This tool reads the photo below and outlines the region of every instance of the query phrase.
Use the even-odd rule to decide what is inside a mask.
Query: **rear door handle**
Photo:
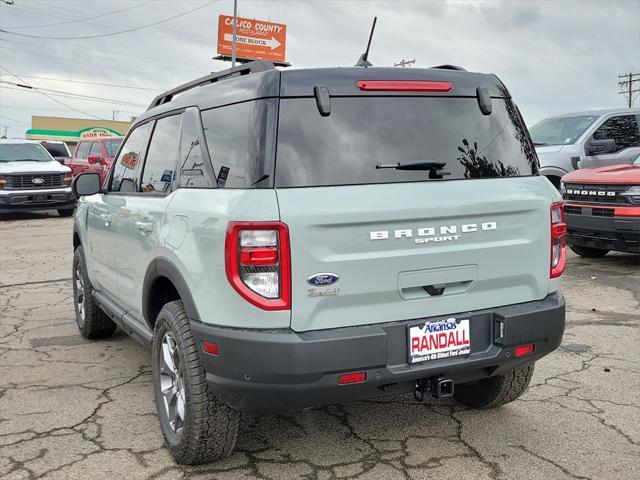
[[[151,233],[153,230],[153,224],[154,223],[137,221],[135,224],[136,228],[143,234]]]

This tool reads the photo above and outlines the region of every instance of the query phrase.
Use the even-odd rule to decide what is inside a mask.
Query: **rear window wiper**
[[[387,169],[423,171],[429,171],[429,179],[436,179],[441,178],[446,175],[451,175],[451,172],[443,171],[442,169],[446,164],[446,162],[432,161],[416,161],[412,162],[389,164],[380,164],[376,165],[376,169]]]

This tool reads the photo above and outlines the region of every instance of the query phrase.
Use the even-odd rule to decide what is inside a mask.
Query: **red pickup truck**
[[[591,258],[604,256],[610,251],[618,251],[634,253],[640,253],[640,155],[629,165],[618,165],[577,170],[562,177],[561,189],[565,203],[564,209],[567,228],[567,242],[572,250],[580,256]]]
[[[73,177],[83,173],[95,172],[99,174],[101,184],[103,183],[119,147],[124,137],[101,137],[99,138],[89,139],[80,141],[77,145],[71,160],[67,165],[71,168]]]

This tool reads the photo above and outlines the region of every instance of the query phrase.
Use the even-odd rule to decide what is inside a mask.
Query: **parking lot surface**
[[[589,261],[570,254],[563,289],[567,302],[567,327],[562,347],[538,363],[531,387],[521,399],[497,410],[471,411],[452,402],[417,402],[409,395],[366,401],[285,415],[244,419],[234,455],[223,462],[194,468],[178,466],[163,447],[152,396],[149,352],[120,332],[107,341],[87,341],[80,336],[75,325],[70,276],[72,255],[71,236],[72,220],[51,215],[26,215],[0,220],[0,479],[103,479],[243,478],[480,479],[605,479],[640,478],[640,268],[638,256],[615,254]]]

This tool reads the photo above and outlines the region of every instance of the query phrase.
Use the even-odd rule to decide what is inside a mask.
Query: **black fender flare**
[[[188,316],[190,320],[200,321],[200,317],[196,306],[187,284],[177,267],[166,258],[160,257],[153,260],[149,265],[145,274],[142,291],[142,310],[143,316],[148,326],[152,324],[149,318],[149,302],[148,302],[150,290],[155,280],[161,277],[165,277],[172,282],[178,292],[183,303]]]

